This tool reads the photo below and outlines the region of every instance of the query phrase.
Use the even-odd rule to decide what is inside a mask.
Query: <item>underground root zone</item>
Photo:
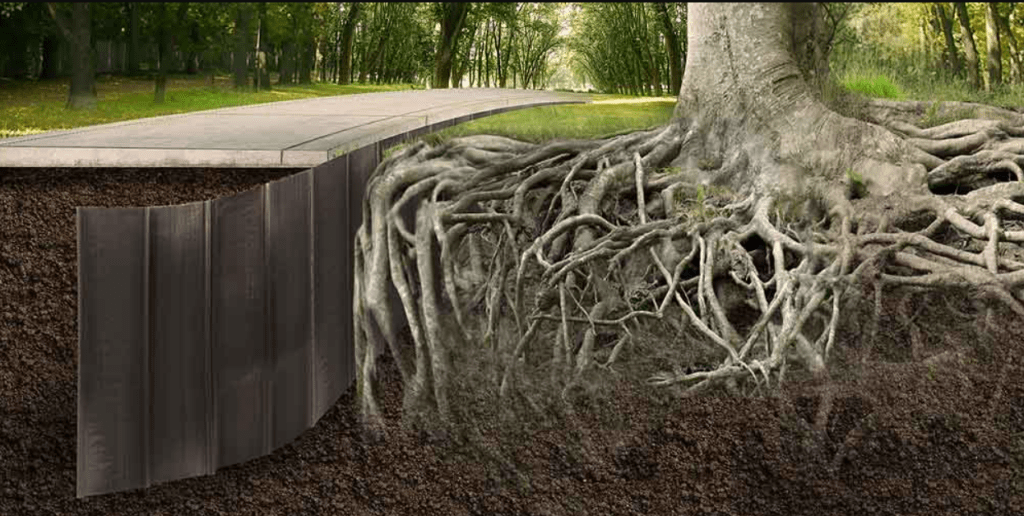
[[[1024,369],[1020,358],[1024,321],[998,304],[976,305],[960,292],[887,290],[874,333],[875,296],[870,289],[849,297],[829,362],[831,395],[808,374],[795,367],[783,384],[735,395],[719,389],[683,398],[671,389],[646,385],[643,379],[687,361],[697,368],[708,349],[696,344],[671,356],[656,351],[668,347],[675,330],[656,320],[643,324],[615,361],[615,373],[599,370],[580,379],[561,404],[514,398],[512,416],[501,411],[474,371],[454,371],[451,403],[474,419],[456,422],[456,430],[442,440],[403,422],[403,387],[389,350],[378,363],[378,402],[385,425],[383,440],[365,438],[353,387],[312,429],[273,454],[205,476],[139,490],[75,500],[76,358],[77,347],[75,206],[161,206],[215,198],[239,192],[295,171],[125,170],[3,170],[0,196],[0,514],[379,514],[383,515],[774,514],[1023,514],[1024,506]],[[616,342],[599,332],[594,337],[595,356],[604,360]],[[407,330],[398,339],[408,355],[414,346]]]

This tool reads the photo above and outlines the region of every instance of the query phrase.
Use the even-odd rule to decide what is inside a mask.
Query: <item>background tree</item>
[[[547,63],[553,52],[562,42],[558,35],[559,29],[558,10],[559,6],[555,4],[527,4],[518,13],[519,19],[517,25],[518,29],[512,58],[515,62],[515,70],[518,76],[518,83],[522,88],[537,87],[538,79],[541,79]]]
[[[959,59],[958,51],[954,39],[952,29],[952,19],[947,15],[944,3],[935,3],[932,7],[935,15],[941,28],[946,44],[945,50],[951,72],[957,76],[963,76],[963,68]]]
[[[682,27],[685,29],[685,4],[682,5],[682,16],[677,15],[677,3],[656,2],[655,6],[665,39],[669,70],[669,92],[674,96],[678,95],[682,79],[684,56],[680,42],[680,37],[676,20],[681,19],[683,23]],[[682,37],[685,38],[685,30]]]
[[[1000,33],[997,20],[999,16],[997,12],[997,4],[993,2],[987,2],[985,11],[986,39],[987,56],[986,61],[987,74],[986,90],[990,91],[1002,83],[1002,59],[1000,39]]]
[[[1009,51],[1009,55],[1010,81],[1014,84],[1021,84],[1024,80],[1022,61],[1021,51],[1018,47],[1017,40],[1011,25],[1008,19],[1013,15],[1015,3],[1011,3],[1008,9],[1001,11],[995,9],[995,20],[998,26],[998,29],[1005,39]]]
[[[247,3],[235,4],[234,42],[233,65],[234,88],[239,89],[248,89],[248,55],[252,46],[250,42],[250,24],[252,13],[252,6]]]
[[[269,32],[267,2],[259,2],[256,6],[257,21],[256,42],[255,56],[254,85],[254,90],[268,90],[272,89],[270,82],[270,72],[268,60],[271,43],[268,36]]]
[[[972,88],[977,89],[981,87],[981,81],[979,73],[979,59],[974,39],[974,35],[967,9],[966,4],[962,2],[954,2],[953,5],[959,23],[961,39],[964,48],[965,58],[965,67],[967,71],[968,80]]]
[[[352,54],[353,36],[356,24],[358,21],[362,3],[360,2],[350,2],[345,4],[347,9],[342,30],[340,46],[341,45],[339,76],[337,83],[342,84],[348,84],[351,82],[352,68]]]
[[[435,4],[435,15],[440,25],[435,61],[434,76],[432,86],[436,88],[448,88],[450,84],[454,52],[465,27],[465,21],[472,4],[463,2],[442,2]]]
[[[664,90],[663,78],[670,79],[671,75],[666,46],[663,23],[657,20],[656,5],[633,3],[603,4],[578,4],[572,20],[573,31],[570,44],[574,55],[574,63],[581,75],[585,76],[601,91],[639,95],[657,95]]]
[[[97,98],[95,83],[95,66],[92,53],[91,22],[91,4],[87,3],[60,4],[48,3],[47,7],[57,26],[71,49],[72,76],[67,105],[69,109],[89,109],[95,107]]]
[[[173,15],[166,2],[157,3],[156,13],[158,48],[158,71],[155,82],[155,94],[154,101],[158,104],[163,103],[165,99],[167,76],[171,67],[171,59],[173,33],[177,25]]]

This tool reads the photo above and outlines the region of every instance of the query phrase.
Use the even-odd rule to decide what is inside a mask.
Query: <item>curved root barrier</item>
[[[381,422],[371,383],[378,346],[389,345],[403,373],[408,407],[430,407],[446,422],[459,407],[448,400],[452,345],[478,346],[489,367],[485,389],[507,400],[530,368],[542,368],[562,393],[593,368],[613,372],[616,362],[635,340],[633,330],[645,319],[663,320],[682,330],[677,346],[693,346],[696,338],[712,345],[718,361],[698,370],[661,371],[647,379],[652,386],[678,385],[691,392],[717,384],[762,387],[783,381],[785,368],[800,364],[815,375],[824,374],[834,345],[845,292],[858,282],[919,288],[966,288],[990,297],[1024,315],[1024,255],[1000,252],[1024,242],[1024,182],[984,184],[965,195],[920,195],[900,200],[902,209],[892,217],[869,222],[855,200],[851,209],[834,211],[829,227],[784,214],[778,195],[767,191],[710,192],[686,179],[695,175],[660,168],[678,158],[686,132],[675,123],[666,127],[595,142],[570,141],[538,146],[492,136],[465,137],[434,148],[418,143],[378,167],[370,181],[357,246],[355,287],[356,355],[363,417],[375,425]],[[886,123],[927,154],[932,187],[955,184],[999,168],[1022,180],[1024,146],[1016,139],[1024,130],[1008,121],[966,120],[924,130],[898,119]],[[414,359],[407,362],[396,336],[396,314],[408,320],[414,343]],[[614,341],[600,361],[595,351]]]

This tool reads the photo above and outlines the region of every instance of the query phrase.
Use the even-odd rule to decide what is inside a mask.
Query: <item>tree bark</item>
[[[128,2],[129,20],[129,25],[128,29],[129,35],[128,58],[128,75],[138,75],[140,71],[140,41],[139,12],[140,7],[137,2]]]
[[[71,5],[71,16],[51,2],[46,5],[50,13],[68,44],[71,50],[72,75],[67,104],[68,109],[87,109],[95,107],[97,99],[95,83],[95,65],[92,49],[91,26],[91,11],[89,3],[75,3]]]
[[[448,88],[451,78],[453,55],[470,7],[470,3],[456,2],[445,2],[442,7],[441,28],[437,50],[435,54],[435,64],[433,88]]]
[[[1018,48],[1017,41],[1012,31],[1009,16],[997,16],[997,22],[1002,33],[1006,38],[1010,54],[1010,80],[1015,84],[1020,84],[1024,79],[1024,66],[1022,66],[1022,57]]]
[[[294,56],[295,50],[295,45],[289,41],[282,44],[278,85],[294,84],[293,78],[295,66],[295,60]]]
[[[154,103],[161,104],[165,101],[166,85],[168,72],[170,67],[171,53],[171,46],[172,21],[169,16],[166,3],[162,2],[158,4],[156,17],[158,25],[157,33],[158,43],[158,72],[155,81],[155,86]]]
[[[979,58],[973,35],[969,17],[965,3],[961,2],[957,2],[953,4],[960,25],[962,40],[964,46],[965,56],[965,64],[968,80],[972,88],[977,89],[981,87],[981,78],[979,72]]]
[[[350,2],[348,12],[343,27],[341,38],[341,47],[338,84],[346,85],[351,83],[352,67],[353,36],[355,27],[362,4],[359,2]]]
[[[673,22],[670,17],[665,2],[657,2],[655,5],[666,41],[666,47],[668,58],[669,73],[670,77],[669,81],[670,94],[674,96],[678,96],[682,79],[682,58],[680,50],[680,40]]]
[[[820,90],[807,84],[807,76],[822,80],[815,55],[795,38],[795,34],[814,35],[806,28],[816,23],[805,17],[822,13],[798,4],[690,4],[688,12],[688,49],[685,73],[674,118],[687,130],[701,135],[685,146],[676,165],[696,181],[720,184],[742,191],[751,188],[761,192],[786,191],[807,195],[806,191],[821,187],[820,195],[838,203],[846,196],[838,187],[846,171],[852,169],[870,177],[874,194],[890,193],[899,189],[916,190],[923,188],[926,169],[905,159],[912,152],[908,144],[880,126],[841,117],[820,103]],[[752,144],[758,151],[743,150]]]
[[[248,85],[248,64],[247,60],[248,54],[251,48],[249,37],[250,30],[249,25],[251,17],[251,7],[247,4],[236,4],[236,10],[235,31],[234,38],[235,42],[233,59],[234,81],[234,85],[236,89],[247,89]]]
[[[47,35],[43,37],[42,48],[42,60],[41,73],[40,77],[43,79],[54,79],[58,77],[60,68],[60,60],[59,47],[60,45],[59,36]]]
[[[304,39],[301,50],[298,77],[299,84],[310,84],[312,81],[311,77],[314,64],[316,48],[316,43],[311,32],[307,31],[304,35]]]
[[[269,53],[271,46],[267,38],[266,13],[266,2],[260,2],[257,7],[258,19],[256,58],[255,85],[257,90],[271,90],[269,66],[269,61],[270,57]]]
[[[946,50],[952,73],[956,76],[963,77],[963,69],[960,61],[953,34],[951,17],[947,15],[944,4],[936,2],[933,6],[933,11],[940,24],[946,43]]]
[[[997,20],[998,19],[997,4],[993,2],[986,3],[986,35],[988,80],[986,84],[987,91],[991,91],[1002,83],[1002,73],[1000,33]]]
[[[815,2],[813,3],[800,3],[794,4],[793,19],[806,21],[806,23],[796,23],[792,34],[793,42],[792,46],[794,56],[806,82],[815,92],[822,92],[828,81],[829,72],[827,42],[828,38],[822,4]]]

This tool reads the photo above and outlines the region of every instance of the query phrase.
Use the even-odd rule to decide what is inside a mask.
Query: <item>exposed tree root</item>
[[[542,377],[564,393],[589,373],[614,374],[616,362],[634,343],[633,331],[646,321],[661,320],[683,331],[677,346],[711,343],[715,362],[693,371],[680,364],[647,379],[653,386],[679,386],[685,394],[717,385],[733,388],[769,388],[784,381],[786,368],[802,366],[817,376],[826,376],[846,295],[855,284],[874,283],[879,296],[886,288],[964,289],[1003,303],[1024,317],[1024,173],[1024,116],[1006,111],[985,111],[989,116],[920,129],[908,114],[923,106],[883,104],[872,107],[876,119],[921,152],[912,156],[927,169],[931,189],[959,187],[964,194],[909,193],[882,198],[828,199],[829,209],[815,214],[806,199],[754,186],[732,191],[695,182],[693,173],[663,168],[693,148],[694,133],[677,124],[596,142],[570,141],[538,146],[492,136],[461,137],[438,147],[415,144],[379,166],[369,183],[363,224],[357,235],[355,285],[356,354],[362,412],[370,426],[381,424],[372,386],[377,346],[387,344],[400,365],[409,409],[432,410],[446,422],[459,410],[449,402],[447,387],[452,374],[451,345],[479,346],[490,359],[487,385],[477,386],[505,401]],[[403,350],[396,335],[403,315],[411,330],[415,349]],[[748,162],[734,156],[715,164],[722,172]],[[814,424],[823,429],[828,408]]]

